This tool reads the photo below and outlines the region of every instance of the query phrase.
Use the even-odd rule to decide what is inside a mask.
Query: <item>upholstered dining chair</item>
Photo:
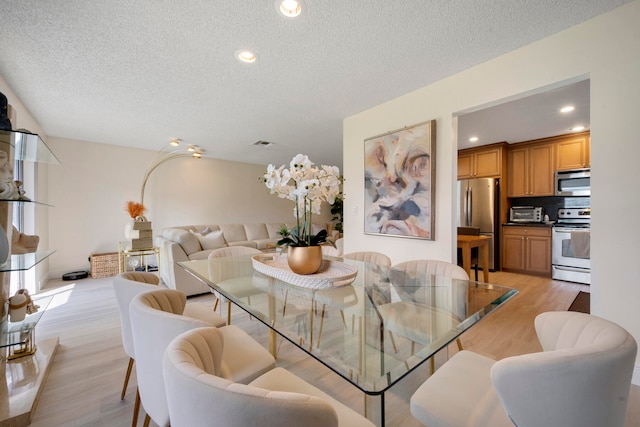
[[[375,264],[380,265],[384,267],[391,267],[391,259],[386,255],[379,252],[369,251],[361,251],[359,252],[353,252],[342,255],[343,258]]]
[[[458,320],[462,321],[466,317],[467,301],[467,294],[465,289],[459,289],[454,283],[448,288],[436,289],[436,295],[423,288],[423,294],[415,294],[405,300],[400,295],[400,300],[379,306],[379,312],[385,323],[385,327],[389,332],[393,348],[397,353],[397,348],[393,334],[403,336],[411,341],[411,352],[414,353],[415,343],[429,344],[432,338],[428,331],[438,327],[449,329],[452,322]],[[455,264],[438,260],[414,260],[396,264],[389,269],[389,278],[395,290],[401,290],[412,282],[418,276],[430,275],[447,277],[466,281],[470,280],[465,270]],[[421,322],[430,322],[429,328],[416,328],[411,326]],[[434,305],[439,308],[446,306],[446,310],[430,309]],[[462,351],[461,339],[456,339],[458,347]],[[431,372],[435,369],[434,361],[431,357]],[[426,312],[431,312],[431,316],[425,316]]]
[[[321,245],[322,254],[326,256],[340,257],[341,253],[339,249],[329,244],[323,244],[325,245]]]
[[[549,426],[580,427],[624,427],[631,380],[638,346],[631,335],[616,323],[588,314],[567,311],[540,313],[535,320],[535,330],[544,351],[505,358],[499,361],[468,351],[458,352],[419,387],[410,400],[410,410],[413,416],[426,426],[470,427],[493,426],[545,427]]]
[[[258,377],[247,385],[236,382],[226,374],[222,363],[227,343],[219,329],[209,327],[194,329],[180,335],[170,343],[164,356],[163,372],[166,385],[168,406],[172,427],[213,426],[245,426],[278,427],[282,426],[327,427],[337,426],[352,427],[374,427],[373,423],[335,399],[283,368],[276,368]]]
[[[159,289],[138,295],[130,303],[130,313],[136,359],[136,371],[141,402],[147,414],[144,425],[147,426],[151,418],[160,427],[169,427],[169,414],[167,406],[166,389],[162,373],[162,361],[165,350],[171,341],[181,333],[198,327],[211,327],[204,322],[181,315],[187,299],[183,293],[170,289]],[[239,383],[248,383],[275,367],[275,360],[267,350],[255,341],[243,330],[231,325],[215,328],[224,339],[225,346],[221,356],[220,368],[225,376]]]
[[[128,367],[126,373],[121,394],[121,400],[124,399],[135,359],[135,354],[129,312],[129,305],[133,297],[141,293],[159,289],[159,278],[156,274],[147,272],[124,272],[114,277],[112,284],[120,312],[121,334],[123,347],[125,352],[129,357]],[[182,314],[188,317],[196,318],[205,322],[211,326],[220,327],[226,324],[225,320],[214,312],[204,304],[200,303],[191,303],[186,305]]]
[[[356,252],[352,252],[342,255],[342,259],[347,259],[374,264],[387,268],[391,266],[391,259],[386,255],[382,253],[373,251],[360,251]],[[345,314],[351,314],[351,325],[352,333],[354,333],[355,327],[355,319],[362,316],[362,306],[352,306],[344,310]],[[356,296],[359,301],[362,301],[364,297],[363,289],[362,285],[355,288],[356,292]]]
[[[213,251],[209,254],[208,259],[237,256],[261,254],[263,252],[258,249],[244,246],[230,246],[217,249]],[[245,280],[239,280],[238,283],[234,284],[236,287],[235,291],[237,291],[237,286],[241,286],[243,291],[238,293],[248,298],[257,293],[254,287]],[[220,301],[227,302],[227,324],[231,324],[231,308],[232,306],[231,301],[225,298],[216,291],[212,290],[216,298],[214,305],[214,309],[215,311]],[[233,280],[236,277],[229,277]]]

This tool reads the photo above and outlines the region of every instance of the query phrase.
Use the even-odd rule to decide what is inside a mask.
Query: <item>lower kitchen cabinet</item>
[[[502,241],[502,270],[509,271],[546,276],[551,276],[551,227],[503,226]]]

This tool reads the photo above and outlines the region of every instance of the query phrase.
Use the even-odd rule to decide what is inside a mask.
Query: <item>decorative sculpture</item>
[[[22,254],[35,252],[39,243],[39,236],[35,235],[28,235],[18,231],[14,225],[12,235],[11,254]]]
[[[6,96],[0,92],[0,130],[12,130],[12,126],[8,111],[8,102]]]
[[[40,307],[38,305],[34,304],[27,290],[25,289],[19,289],[13,297],[9,298],[9,316],[11,322],[16,322],[24,320],[27,314],[32,314],[37,312]]]
[[[14,177],[13,168],[9,161],[7,153],[3,151],[0,151],[0,199],[11,200],[18,199],[20,196]]]

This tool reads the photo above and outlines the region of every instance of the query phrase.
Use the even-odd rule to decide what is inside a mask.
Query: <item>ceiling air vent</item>
[[[268,141],[260,140],[252,144],[255,146],[266,147],[273,145],[273,143]]]

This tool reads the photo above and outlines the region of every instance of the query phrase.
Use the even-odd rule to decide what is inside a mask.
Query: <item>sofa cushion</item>
[[[220,224],[219,227],[222,231],[225,239],[228,243],[240,241],[248,241],[246,234],[244,224]]]
[[[313,223],[315,224],[312,224],[312,233],[313,235],[317,235],[320,231],[325,230],[326,230],[326,226],[325,225],[317,224]]]
[[[259,223],[257,224],[245,224],[244,226],[247,240],[252,240],[265,239],[269,237],[267,229],[265,223]]]
[[[260,239],[254,240],[254,241],[256,245],[257,249],[264,250],[266,249],[266,244],[270,244],[275,246],[280,239],[280,237],[276,237],[278,238]]]
[[[192,233],[195,235],[201,246],[202,250],[216,249],[227,246],[222,231],[219,230],[206,233]]]
[[[244,246],[248,247],[257,248],[257,245],[255,241],[236,241],[232,242],[228,242],[228,246]]]
[[[168,228],[163,231],[163,237],[167,239],[175,242],[179,244],[183,248],[184,252],[188,255],[202,250],[201,246],[198,240],[194,234],[188,230],[176,228]]]
[[[211,249],[209,250],[204,250],[192,253],[193,254],[189,255],[189,260],[204,260],[208,259],[209,254],[216,250],[217,249]]]

